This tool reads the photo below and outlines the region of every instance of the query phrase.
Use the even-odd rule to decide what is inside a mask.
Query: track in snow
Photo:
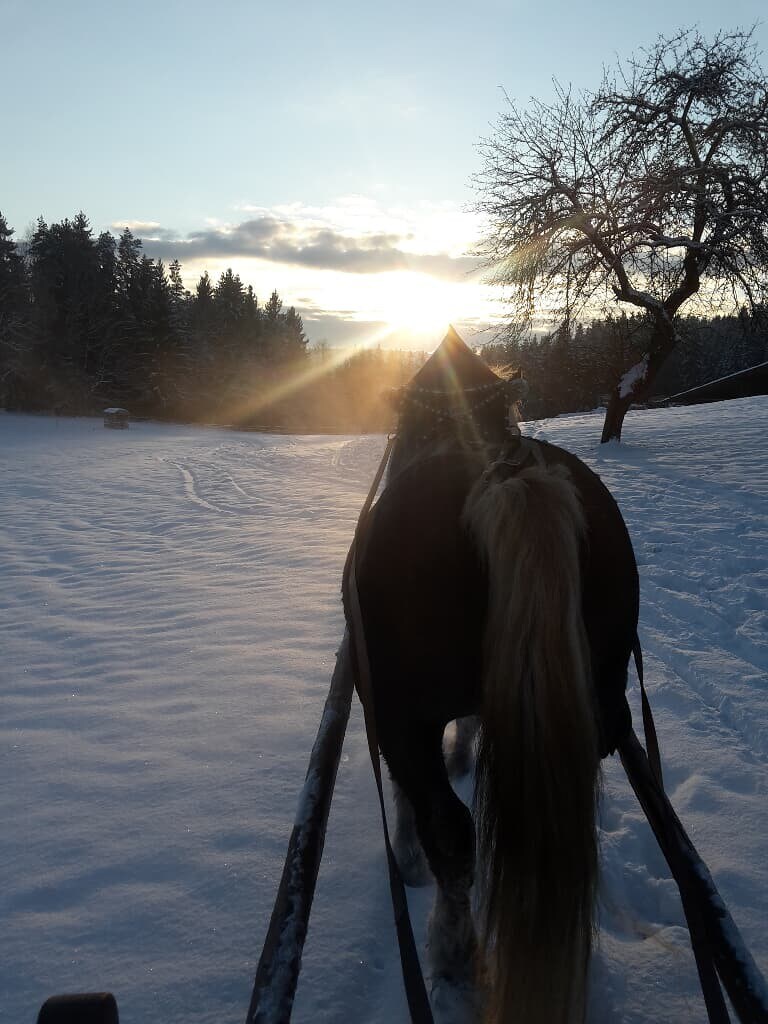
[[[113,988],[126,1024],[242,1020],[306,764],[342,629],[338,582],[354,523],[384,444],[383,438],[276,437],[140,423],[126,432],[104,431],[98,422],[0,415],[0,631],[4,654],[0,674],[0,759],[4,781],[0,802],[0,903],[5,923],[0,947],[0,1020],[30,1020],[47,994],[64,990]],[[598,451],[599,415],[565,417],[528,425],[527,430],[573,449],[599,472],[622,506],[637,552],[642,584],[641,636],[671,798],[710,867],[761,968],[768,969],[768,667],[766,537],[768,403],[762,398],[714,406],[630,414],[623,444]],[[293,1020],[389,1024],[405,1018],[376,807],[359,710],[352,710]],[[602,935],[593,967],[593,1020],[699,1022],[703,1012],[677,891],[617,763],[608,762],[602,811]],[[421,890],[410,896],[421,940],[431,894]]]

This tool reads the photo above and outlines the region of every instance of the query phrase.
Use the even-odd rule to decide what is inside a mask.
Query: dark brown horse
[[[596,807],[600,758],[611,751],[631,727],[624,689],[638,616],[638,578],[631,544],[618,507],[598,477],[574,456],[558,447],[520,437],[511,411],[524,383],[497,378],[452,331],[400,396],[400,419],[387,484],[371,515],[357,555],[357,579],[372,678],[379,742],[394,784],[398,819],[394,847],[405,881],[417,885],[433,874],[438,887],[428,938],[433,978],[482,982],[485,1018],[495,1022],[570,1024],[583,1016],[586,971],[592,935],[597,866]],[[442,748],[447,723],[479,715],[474,819],[450,785]],[[481,943],[477,942],[470,902],[472,881],[477,881]]]

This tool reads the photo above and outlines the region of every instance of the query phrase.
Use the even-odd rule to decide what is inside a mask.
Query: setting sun
[[[450,323],[475,315],[474,303],[468,304],[468,289],[453,282],[442,281],[419,273],[401,272],[387,275],[387,282],[382,282],[381,309],[382,319],[394,330],[408,332],[425,338],[434,336],[436,342]]]

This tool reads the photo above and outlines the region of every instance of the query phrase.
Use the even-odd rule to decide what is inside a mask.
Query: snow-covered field
[[[338,581],[355,519],[384,444],[381,437],[283,437],[138,423],[126,432],[104,430],[99,421],[0,415],[0,914],[0,1021],[31,1022],[44,998],[59,991],[114,990],[124,1024],[243,1021],[306,765],[342,630]],[[620,502],[635,544],[642,582],[641,634],[670,796],[710,869],[762,971],[768,967],[768,402],[760,398],[694,408],[631,413],[622,443],[598,452],[598,413],[527,424],[526,430],[574,450],[599,472]],[[358,707],[350,720],[293,1020],[391,1024],[405,1020],[379,824]],[[591,1022],[700,1022],[703,1010],[677,891],[617,763],[605,764],[600,947],[594,960]],[[430,892],[412,894],[417,933],[422,936]]]

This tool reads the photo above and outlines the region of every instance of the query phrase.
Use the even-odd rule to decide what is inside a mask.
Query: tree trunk
[[[645,396],[659,371],[674,348],[678,339],[670,320],[665,319],[656,321],[650,340],[650,349],[641,362],[626,373],[617,384],[610,397],[602,432],[601,443],[620,440],[624,419],[632,404]]]
[[[625,416],[632,404],[634,399],[631,394],[625,397],[620,396],[618,384],[611,394],[606,412],[601,438],[601,444],[613,440],[620,441],[623,424]]]

